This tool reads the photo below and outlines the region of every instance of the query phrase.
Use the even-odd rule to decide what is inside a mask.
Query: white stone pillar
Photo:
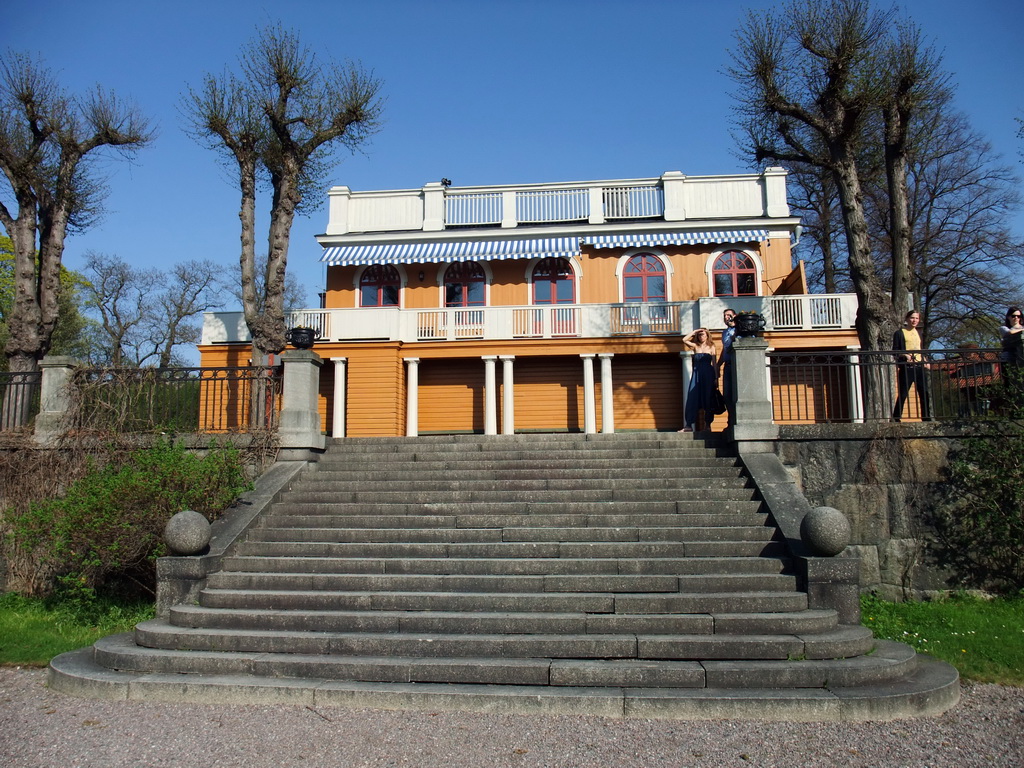
[[[500,356],[503,366],[503,400],[502,423],[502,434],[506,435],[510,435],[514,434],[514,378],[513,363],[516,356]]]
[[[347,358],[331,358],[334,365],[334,389],[332,423],[332,436],[336,438],[345,437],[346,423],[345,424],[346,412],[347,378]]]
[[[445,229],[445,187],[439,182],[429,182],[422,188],[423,202],[423,231],[440,231]]]
[[[762,174],[764,187],[766,207],[765,213],[769,217],[786,217],[790,215],[786,191],[786,181],[788,173],[783,167],[768,167]]]
[[[612,353],[598,354],[601,366],[602,401],[601,409],[602,421],[602,433],[614,433],[615,429],[614,416],[614,390],[612,376]]]
[[[335,186],[328,191],[329,205],[329,220],[325,234],[334,235],[345,234],[349,232],[349,203],[351,196],[351,190],[346,186]]]
[[[848,359],[848,376],[849,398],[851,413],[851,418],[854,423],[864,423],[864,407],[859,355],[855,354],[861,350],[858,346],[846,346],[851,353]]]
[[[406,436],[413,437],[418,436],[418,372],[419,358],[405,358],[406,368]]]
[[[686,177],[681,171],[670,171],[663,174],[661,178],[664,197],[664,217],[666,221],[682,221],[686,219],[685,191],[686,187]]]
[[[495,364],[498,356],[483,356],[485,367],[484,402],[484,427],[485,435],[497,435],[497,394]]]
[[[579,356],[583,359],[584,373],[584,433],[589,434],[596,434],[596,403],[594,369],[594,354],[583,354]]]
[[[690,381],[692,377],[692,366],[693,352],[686,350],[679,352],[681,358],[682,366],[682,405],[685,423],[686,402]]]

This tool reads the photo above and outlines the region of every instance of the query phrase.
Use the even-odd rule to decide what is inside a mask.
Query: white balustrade
[[[699,326],[722,329],[721,313],[727,306],[738,311],[756,311],[766,316],[766,331],[853,328],[857,309],[856,295],[844,295],[723,298],[707,298],[686,302],[655,302],[628,304],[550,305],[423,309],[367,308],[305,310],[288,314],[288,325],[304,325],[317,329],[319,342],[386,340],[418,341],[501,340],[505,339],[671,335],[682,335]],[[202,344],[250,341],[250,337],[241,312],[205,313]]]

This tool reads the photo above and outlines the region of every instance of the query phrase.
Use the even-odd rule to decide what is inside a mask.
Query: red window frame
[[[391,265],[378,265],[370,265],[361,275],[359,289],[359,299],[361,307],[375,307],[398,306],[399,302],[401,286],[401,279],[397,270]]]
[[[574,272],[571,263],[566,259],[558,257],[547,257],[538,262],[533,269],[532,281],[533,293],[533,303],[538,305],[551,304],[576,304]],[[538,287],[542,288],[539,296]]]
[[[757,272],[755,263],[750,255],[741,251],[733,250],[724,252],[717,257],[712,268],[712,277],[715,296],[729,297],[757,295]]]
[[[623,302],[628,303],[653,302],[663,302],[667,300],[667,274],[663,263],[655,255],[648,253],[641,253],[633,256],[628,260],[623,270]],[[660,280],[660,290],[657,289]]]
[[[480,264],[474,261],[452,263],[445,272],[444,280],[445,302],[445,307],[457,307],[484,306],[486,301],[486,275]]]

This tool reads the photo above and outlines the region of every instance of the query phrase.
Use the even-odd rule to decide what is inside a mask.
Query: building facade
[[[315,350],[325,361],[319,381],[323,432],[333,436],[389,436],[439,433],[594,432],[680,429],[691,363],[681,338],[698,326],[711,329],[718,345],[724,308],[763,314],[770,346],[779,350],[838,350],[856,346],[854,295],[808,295],[802,264],[792,257],[800,222],[788,211],[785,170],[770,168],[759,174],[693,177],[670,171],[657,178],[480,187],[451,187],[446,181],[411,190],[354,192],[343,186],[329,190],[329,224],[318,239],[328,271],[321,307],[292,313],[289,325],[313,327],[317,337]],[[249,336],[240,312],[207,314],[200,350],[204,367],[244,364],[249,355]]]

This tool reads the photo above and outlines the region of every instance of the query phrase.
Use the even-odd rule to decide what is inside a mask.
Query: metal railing
[[[41,372],[6,372],[0,372],[0,431],[9,431],[31,426],[33,420],[38,413],[40,408]]]
[[[71,379],[79,397],[73,427],[84,430],[110,430],[137,433],[239,433],[276,429],[281,397],[281,373],[278,367],[225,367],[221,368],[139,368],[77,369]]]
[[[782,424],[881,421],[969,420],[996,417],[1012,408],[998,349],[930,349],[915,353],[916,360],[906,361],[907,352],[889,351],[772,352],[767,355],[774,422]]]

